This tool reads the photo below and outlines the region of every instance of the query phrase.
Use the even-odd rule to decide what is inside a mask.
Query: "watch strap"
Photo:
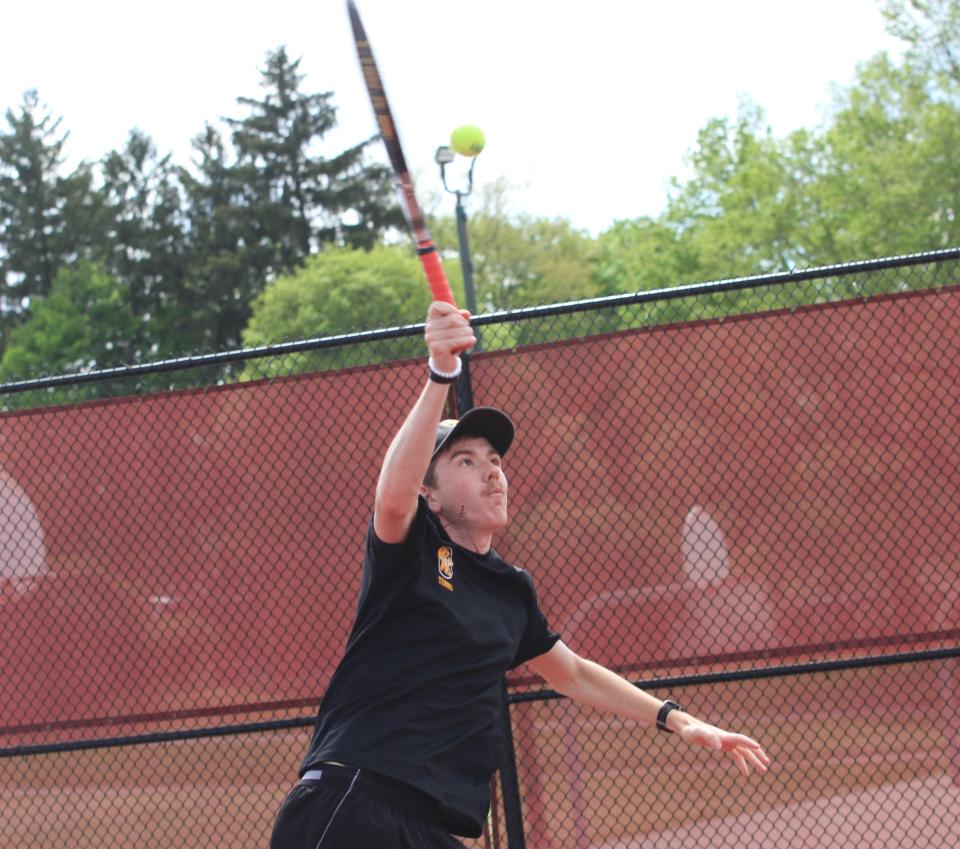
[[[666,719],[671,711],[675,710],[684,711],[679,703],[673,700],[666,700],[662,705],[658,712],[656,719],[656,725],[659,730],[669,733],[674,733],[666,726]]]

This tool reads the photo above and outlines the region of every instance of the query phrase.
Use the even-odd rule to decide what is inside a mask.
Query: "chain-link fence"
[[[957,718],[960,644],[960,250],[480,317],[481,346],[457,392],[459,403],[500,405],[514,417],[519,435],[507,463],[513,518],[497,550],[532,573],[549,620],[571,647],[663,696],[671,693],[699,716],[760,738],[775,760],[770,774],[745,780],[713,755],[560,698],[522,668],[508,681],[512,743],[496,781],[489,828],[473,847],[587,847],[772,846],[942,847],[956,841],[960,794]],[[306,745],[317,703],[341,654],[354,613],[363,541],[380,459],[425,380],[420,327],[0,387],[7,412],[0,417],[0,808],[0,845],[15,847],[262,847]]]

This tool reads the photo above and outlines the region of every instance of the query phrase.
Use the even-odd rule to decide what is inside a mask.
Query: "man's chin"
[[[495,533],[501,532],[508,526],[508,513],[505,506],[501,509],[488,510],[486,514],[486,520],[485,525],[490,532]]]

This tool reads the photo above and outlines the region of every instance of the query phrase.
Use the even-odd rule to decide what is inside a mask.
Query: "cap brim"
[[[441,422],[437,429],[435,448],[432,456],[436,457],[450,441],[461,436],[478,436],[486,439],[501,457],[507,453],[514,439],[515,429],[511,419],[502,411],[489,407],[475,407],[467,412],[458,420]]]

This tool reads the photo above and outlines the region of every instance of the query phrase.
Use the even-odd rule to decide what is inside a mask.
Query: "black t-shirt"
[[[501,760],[501,680],[506,671],[549,650],[559,640],[539,609],[532,580],[526,572],[506,563],[492,550],[483,556],[453,544],[422,498],[405,542],[391,545],[378,539],[370,522],[357,615],[344,656],[321,703],[314,735],[300,773],[324,761],[336,761],[389,776],[415,787],[436,799],[451,833],[479,837],[489,805],[489,780]]]

